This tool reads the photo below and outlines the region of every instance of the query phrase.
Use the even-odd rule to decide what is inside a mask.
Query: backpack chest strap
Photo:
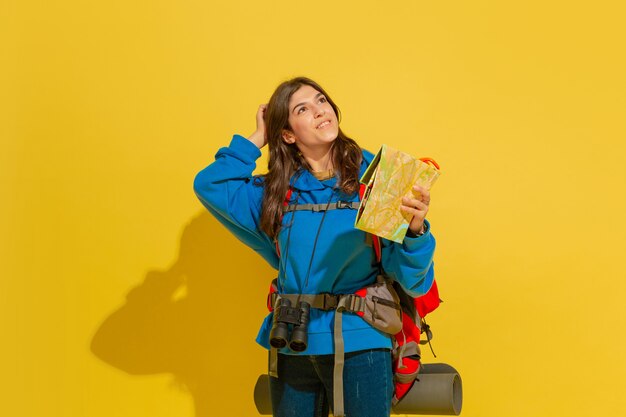
[[[350,202],[340,201],[328,204],[327,203],[319,204],[297,204],[287,205],[284,211],[287,212],[300,211],[304,211],[321,212],[326,210],[345,209],[358,209],[360,202],[356,201]]]

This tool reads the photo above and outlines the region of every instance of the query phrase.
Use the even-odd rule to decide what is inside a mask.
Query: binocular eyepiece
[[[274,309],[273,324],[270,333],[270,345],[275,348],[282,348],[286,346],[289,334],[289,325],[293,326],[289,348],[295,352],[301,352],[307,349],[307,339],[310,305],[304,301],[299,301],[296,308],[291,307],[291,301],[285,298],[279,298]]]

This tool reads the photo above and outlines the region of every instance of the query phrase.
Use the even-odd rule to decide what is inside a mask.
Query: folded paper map
[[[362,177],[360,181],[366,185],[366,190],[361,201],[355,224],[356,228],[396,242],[402,242],[406,234],[412,215],[404,212],[400,209],[403,197],[415,197],[412,187],[417,184],[429,190],[441,173],[436,167],[424,161],[435,162],[426,158],[421,160],[387,146],[383,145]]]

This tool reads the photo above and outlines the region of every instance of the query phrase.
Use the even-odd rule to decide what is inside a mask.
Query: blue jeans
[[[278,354],[278,378],[270,377],[270,388],[274,417],[327,417],[329,413],[329,404],[333,405],[333,377],[334,355],[321,355],[311,356]],[[345,354],[344,377],[344,408],[346,417],[390,417],[391,403],[394,388],[392,377],[392,363],[391,354],[388,349],[372,349]]]

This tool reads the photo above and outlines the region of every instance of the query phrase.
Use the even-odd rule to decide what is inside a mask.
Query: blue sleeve
[[[278,259],[273,241],[260,228],[260,221],[263,192],[263,186],[256,183],[252,175],[261,152],[252,142],[239,135],[234,135],[229,147],[220,148],[216,155],[214,162],[197,174],[194,181],[194,191],[201,202],[208,210],[219,221],[241,241],[257,252],[274,268],[278,268]]]
[[[423,295],[429,290],[433,283],[434,277],[433,259],[435,247],[435,240],[430,231],[430,224],[425,220],[426,232],[422,235],[415,238],[407,236],[402,243],[393,242],[385,239],[381,239],[382,251],[382,261],[384,269],[388,275],[402,285],[409,295],[416,297]]]

